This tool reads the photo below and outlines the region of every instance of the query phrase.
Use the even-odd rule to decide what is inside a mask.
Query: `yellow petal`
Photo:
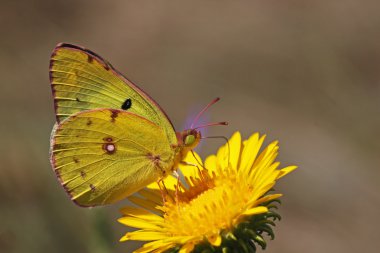
[[[217,247],[221,245],[222,239],[220,235],[218,234],[214,234],[212,235],[207,237],[207,239],[212,245]]]
[[[241,140],[241,136],[240,132],[235,132],[232,136],[229,141],[229,160],[231,161],[229,161],[233,169],[237,170],[238,163],[240,156],[241,144],[242,146]]]
[[[297,166],[290,166],[286,167],[280,170],[280,174],[277,179],[279,179],[283,177],[296,169],[297,169]]]
[[[218,164],[217,168],[226,168],[228,164],[228,158],[227,160],[228,152],[228,148],[227,144],[222,146],[218,149],[218,150],[216,155]]]
[[[137,197],[133,195],[129,197],[128,196],[128,201],[129,200],[133,203],[141,207],[154,212],[160,212],[155,208],[157,204],[151,201]]]
[[[121,217],[123,218],[119,218],[118,221],[119,222],[127,226],[134,227],[134,228],[147,229],[158,230],[162,227],[156,224],[154,224],[156,223],[152,221],[148,222],[145,220],[133,217]],[[159,224],[162,222],[157,223]]]
[[[137,193],[146,199],[148,199],[153,202],[157,204],[157,205],[162,204],[162,195],[159,189],[155,190],[142,189]]]
[[[194,153],[193,151],[194,155],[190,152],[188,152],[183,162],[189,165],[186,165],[181,163],[180,162],[179,167],[183,175],[188,178],[193,177],[198,177],[198,173],[199,169],[202,169],[203,163],[202,165],[202,160],[199,155],[195,152]]]
[[[144,209],[130,206],[126,206],[122,208],[120,210],[123,215],[129,215],[127,216],[137,217],[146,220],[151,220],[162,221],[163,219],[162,217],[152,213]]]
[[[154,241],[149,242],[143,245],[143,247],[136,251],[133,252],[140,252],[140,251],[141,250],[145,250],[141,252],[163,252],[168,249],[175,247],[175,246],[184,242],[182,238],[183,237],[169,237],[160,240]]]
[[[271,182],[273,183],[267,183],[269,184],[258,186],[256,190],[255,188],[252,198],[253,199],[257,199],[266,194],[275,184],[275,182]],[[254,187],[256,188],[256,186]]]
[[[254,163],[253,166],[256,167],[261,166],[261,165],[266,163],[275,155],[277,155],[278,145],[278,141],[273,141],[275,142],[270,143],[261,153]]]
[[[268,178],[274,175],[272,174],[275,173],[276,177],[270,180],[272,180],[272,181],[276,180],[278,174],[280,174],[280,171],[275,171],[278,167],[281,164],[278,162],[276,162],[270,165],[268,164],[264,164],[260,167],[256,169],[255,173],[249,175],[249,181],[258,186],[261,182],[269,180]]]
[[[210,175],[213,175],[211,174],[216,173],[217,169],[217,157],[215,155],[211,155],[207,157],[204,164],[205,168],[208,170]]]
[[[229,164],[227,163],[230,163],[233,169],[237,169],[237,165],[240,157],[241,139],[241,137],[240,132],[235,132],[225,145],[219,148],[218,152],[217,153],[217,160],[221,168],[227,168]]]
[[[268,212],[268,208],[263,206],[258,206],[260,207],[256,207],[249,209],[242,213],[244,215],[251,215],[260,214]]]
[[[276,199],[282,196],[282,194],[274,194],[270,195],[267,195],[259,199],[254,201],[255,200],[250,200],[252,201],[248,202],[247,206],[257,206],[265,202],[267,202],[271,200]]]
[[[168,190],[172,190],[174,191],[177,184],[177,178],[172,175],[168,175],[164,180],[165,185],[167,189]],[[157,182],[155,182],[153,183],[148,185],[147,188],[149,189],[153,189],[160,190],[160,189]]]
[[[158,249],[156,245],[155,250],[151,251],[151,253],[160,253],[165,252],[170,249],[174,248],[176,245],[173,243],[168,244],[159,246],[159,247]]]
[[[242,160],[241,165],[240,167],[242,171],[241,173],[244,173],[248,175],[253,174],[255,168],[254,165],[260,150],[263,143],[267,135],[263,135],[261,138],[257,139],[260,136],[253,134],[250,138],[247,143],[242,152]]]
[[[278,154],[278,149],[277,142],[273,142],[265,148],[263,152],[262,152],[254,163],[252,172],[253,180],[255,180],[259,177],[260,177],[263,172],[264,171],[273,163],[276,158]]]
[[[157,182],[155,182],[150,184],[146,187],[149,189],[159,189]]]
[[[126,235],[121,238],[120,241],[131,240],[146,241],[161,240],[166,238],[169,236],[165,233],[153,231],[149,231],[139,230],[137,231],[126,233]]]
[[[267,167],[267,168],[262,170],[256,177],[252,182],[256,187],[260,187],[263,185],[265,185],[276,181],[276,180],[280,174],[280,171],[278,170],[272,170],[277,167],[279,166],[276,163],[271,166]]]
[[[180,253],[189,253],[193,250],[195,246],[193,242],[189,242],[189,243],[184,244],[181,248],[179,252]]]
[[[258,145],[259,141],[259,135],[260,134],[256,133],[252,135],[251,135],[248,140],[244,141],[241,157],[240,169],[244,169],[244,171],[247,167],[251,167],[255,158],[259,150],[261,145]]]
[[[174,247],[175,245],[175,243],[171,242],[167,242],[164,240],[157,240],[159,241],[155,241],[144,244],[142,247],[135,251],[133,252],[136,253],[159,253],[164,252],[164,251]]]
[[[142,247],[132,252],[135,253],[150,253],[154,250],[158,248],[158,249],[162,249],[161,248],[160,246],[154,247],[156,246],[152,246],[146,247],[144,244]],[[161,252],[163,252],[162,250]]]

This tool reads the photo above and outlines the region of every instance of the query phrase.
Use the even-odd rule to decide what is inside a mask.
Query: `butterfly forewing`
[[[156,102],[134,84],[124,77],[107,62],[99,56],[89,50],[74,45],[66,44],[59,44],[53,52],[50,64],[50,76],[55,105],[57,122],[58,123],[76,113],[82,111],[100,108],[122,109],[134,113],[143,117],[154,123],[162,128],[171,144],[175,144],[177,140],[172,124],[166,115]]]
[[[175,154],[162,128],[156,124],[135,114],[121,110],[109,109],[97,109],[77,113],[58,124],[53,132],[51,143],[51,163],[61,183],[69,194],[73,201],[82,206],[92,206],[108,204],[122,199],[160,178],[172,168]]]

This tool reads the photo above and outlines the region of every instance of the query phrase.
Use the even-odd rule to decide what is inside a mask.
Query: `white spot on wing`
[[[115,147],[114,144],[106,144],[106,149],[108,152],[112,152],[115,151]]]

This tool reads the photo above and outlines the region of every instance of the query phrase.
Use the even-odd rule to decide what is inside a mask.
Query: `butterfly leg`
[[[185,161],[181,161],[180,164],[188,166],[192,166],[197,168],[198,172],[200,178],[203,178],[203,174],[199,166],[195,164],[189,163]],[[207,169],[202,166],[203,168],[203,169],[207,170]]]
[[[177,179],[177,181],[175,193],[175,200],[178,205],[179,202],[179,189],[180,181],[180,177],[177,171],[175,169],[173,172],[174,175]]]
[[[163,204],[166,202],[166,195],[168,195],[168,191],[164,183],[164,182],[163,178],[161,178],[157,181],[158,187],[159,187],[162,198]]]

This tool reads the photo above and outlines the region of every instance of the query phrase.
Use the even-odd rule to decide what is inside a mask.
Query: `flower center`
[[[244,209],[247,202],[247,198],[251,193],[248,185],[236,182],[236,173],[229,170],[225,177],[220,175],[215,179],[206,174],[201,177],[200,181],[195,184],[183,193],[180,193],[178,197],[180,203],[166,202],[164,210],[167,230],[171,235],[192,236],[197,236],[202,237],[217,233],[222,230],[230,228],[236,223],[239,216]]]

